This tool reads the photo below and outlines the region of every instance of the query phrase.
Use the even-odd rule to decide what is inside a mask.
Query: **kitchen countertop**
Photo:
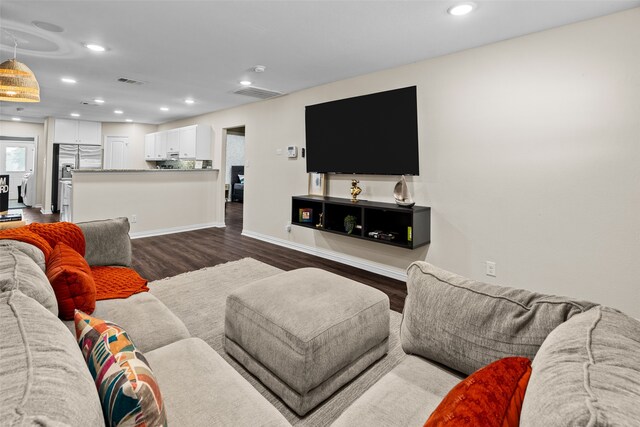
[[[79,173],[128,173],[151,172],[155,173],[172,172],[205,172],[218,171],[218,169],[79,169],[77,170],[73,170],[72,174]]]

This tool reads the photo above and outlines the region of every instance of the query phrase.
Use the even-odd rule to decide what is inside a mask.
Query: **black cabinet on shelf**
[[[292,224],[338,234],[411,249],[426,245],[430,242],[430,208],[422,206],[403,207],[390,203],[373,202],[362,200],[354,203],[350,199],[318,196],[293,196],[292,201],[292,211],[291,220]],[[355,225],[349,234],[345,222],[348,216],[350,220],[355,220]]]

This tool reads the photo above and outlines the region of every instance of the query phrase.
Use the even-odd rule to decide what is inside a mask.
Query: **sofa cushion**
[[[94,311],[96,299],[96,287],[89,267],[84,258],[72,248],[61,242],[55,247],[47,264],[46,274],[54,290],[58,304],[59,317],[66,320],[73,319],[75,308],[90,314]]]
[[[407,356],[402,362],[378,381],[361,396],[333,423],[331,427],[349,427],[357,425],[366,426],[403,427],[410,426],[421,426],[450,390],[460,381],[461,377],[431,362],[416,356]]]
[[[14,248],[22,252],[26,255],[30,257],[43,272],[46,270],[46,263],[44,254],[42,250],[35,246],[31,244],[15,240],[0,240],[0,251],[7,250],[10,248]]]
[[[474,281],[440,269],[425,262],[415,262],[408,268],[407,292],[401,329],[401,342],[405,352],[422,356],[444,364],[463,373],[469,374],[494,361],[508,356],[521,356],[533,359],[540,346],[550,332],[569,318],[595,305],[591,303],[578,301],[563,297],[543,295],[525,290],[505,287]]]
[[[32,259],[14,246],[10,245],[0,247],[0,292],[14,290],[18,290],[37,301],[56,316],[58,315],[58,306],[54,291],[45,274],[36,264]]]
[[[610,308],[597,307],[571,319],[554,330],[546,339],[532,363],[533,371],[524,401],[520,422],[522,426],[589,426],[612,425],[625,426],[640,425],[640,322]]]
[[[148,293],[139,293],[125,299],[116,299],[97,301],[93,316],[112,321],[125,329],[140,351],[146,353],[157,348],[191,336],[186,327],[179,318],[154,296]],[[64,322],[70,331],[75,335],[74,321]]]
[[[82,231],[76,224],[68,222],[59,222],[55,223],[32,223],[27,226],[28,229],[46,240],[53,249],[59,243],[61,242],[72,248],[82,256],[85,256],[85,239]]]
[[[167,416],[171,425],[184,427],[197,426],[291,426],[284,417],[254,388],[217,353],[201,339],[189,338],[157,349],[146,354],[147,360],[153,368],[164,398]]]
[[[52,251],[51,245],[42,237],[31,231],[26,226],[13,229],[0,230],[0,240],[14,240],[23,242],[35,246],[42,251],[47,261]]]
[[[125,426],[138,425],[161,426],[167,423],[162,395],[154,374],[144,356],[135,346],[125,331],[116,324],[76,311],[75,316],[76,333],[79,344],[95,382],[101,401],[105,419],[110,426]]]
[[[33,299],[26,296],[19,291],[9,291],[0,294],[0,323],[1,327],[0,352],[0,424],[4,425],[79,426],[104,426],[104,420],[97,391],[77,343],[58,318]]]
[[[531,363],[529,359],[520,357],[509,357],[494,362],[478,370],[455,386],[442,401],[426,422],[424,427],[433,427],[447,425],[473,425],[487,427],[518,427],[522,404],[526,389],[531,373]]]
[[[123,217],[119,218],[77,223],[84,235],[86,243],[86,247],[85,258],[90,266],[107,266],[111,265],[130,266],[132,253],[129,235],[130,226],[127,218]]]

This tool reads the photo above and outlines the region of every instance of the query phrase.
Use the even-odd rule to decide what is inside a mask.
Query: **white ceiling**
[[[235,94],[240,80],[249,79],[255,86],[285,93],[430,58],[640,6],[640,0],[491,0],[476,0],[477,10],[464,17],[453,17],[445,12],[456,1],[268,1],[124,1],[112,0],[56,1],[3,0],[0,4],[0,27],[18,37],[17,59],[33,69],[41,88],[41,103],[0,103],[0,120],[20,116],[26,121],[42,121],[46,116],[67,117],[73,112],[80,113],[81,119],[120,123],[128,118],[135,122],[156,124],[258,101],[254,98]],[[13,57],[13,40],[3,30],[0,39],[0,61]],[[100,43],[110,48],[106,53],[95,53],[83,48],[82,42]],[[32,21],[42,21],[62,27],[62,32],[45,31],[33,25]],[[91,101],[99,96],[107,101],[101,106],[82,105],[82,101]],[[143,81],[144,85],[132,85],[116,82],[119,77]],[[266,72],[257,75],[249,70],[258,64],[267,66]],[[64,76],[76,78],[76,85],[63,84],[59,79]],[[189,106],[183,102],[190,96],[197,102]],[[114,115],[113,109],[123,109],[124,115]],[[168,112],[159,111],[161,106],[170,107]]]

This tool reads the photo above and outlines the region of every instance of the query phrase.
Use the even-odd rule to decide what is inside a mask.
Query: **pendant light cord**
[[[15,60],[17,56],[17,38],[13,34],[8,31],[4,29],[1,31],[3,31],[13,39],[14,43],[14,55],[13,59]]]

